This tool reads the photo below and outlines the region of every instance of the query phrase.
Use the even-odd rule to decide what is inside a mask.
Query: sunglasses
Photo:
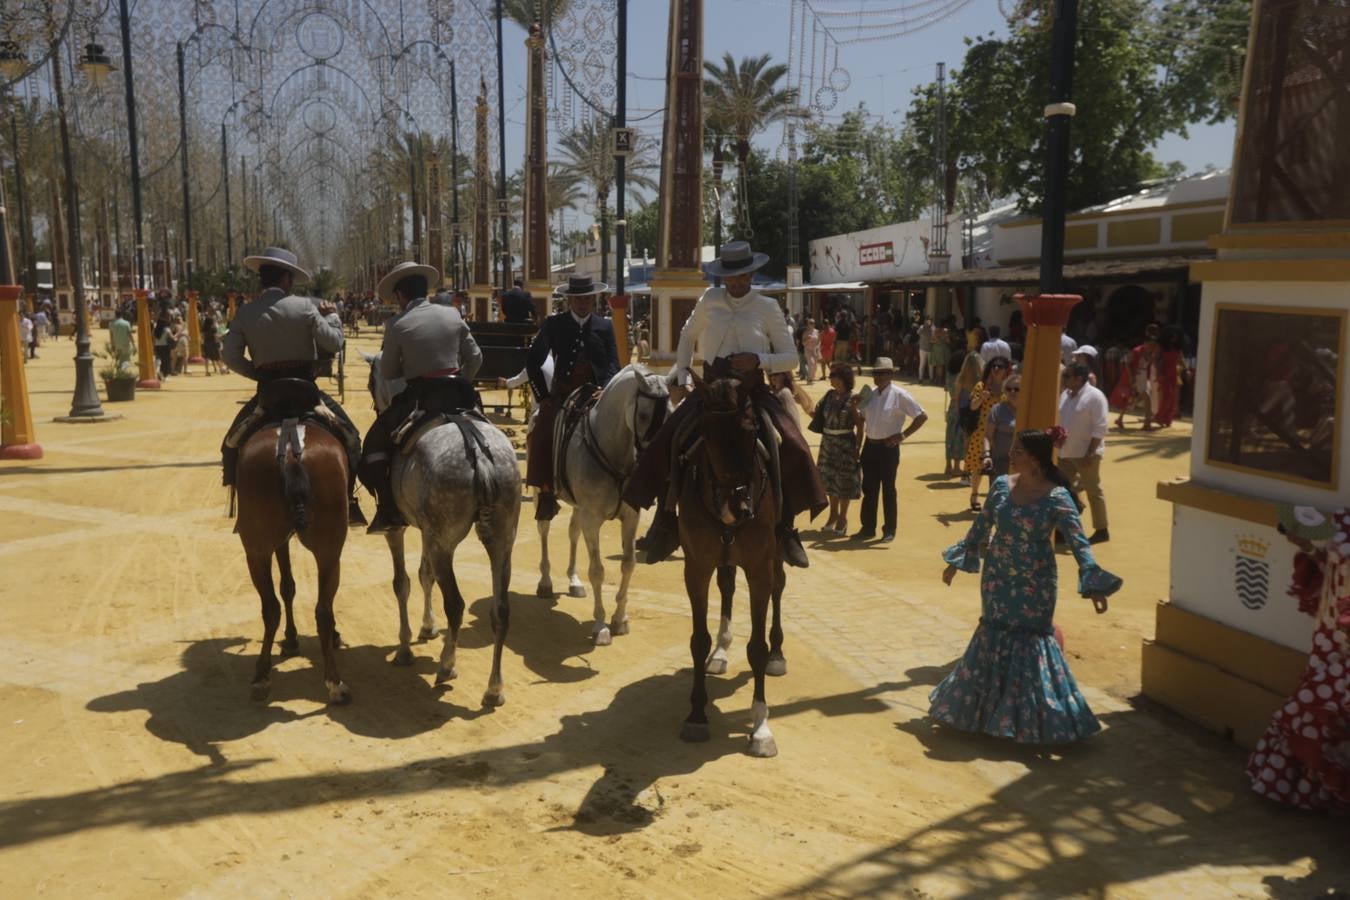
[[[1020,387],[1011,387],[1006,389],[1006,393],[1014,394],[1020,392]]]

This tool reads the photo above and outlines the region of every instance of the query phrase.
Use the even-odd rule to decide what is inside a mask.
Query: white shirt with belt
[[[865,437],[870,440],[883,441],[904,431],[907,417],[918,417],[926,414],[917,401],[906,391],[895,384],[891,383],[881,389],[874,391],[865,404],[860,406],[859,410],[865,421]]]
[[[1067,433],[1067,438],[1059,453],[1060,457],[1066,459],[1086,458],[1092,438],[1099,440],[1095,455],[1099,457],[1104,455],[1104,441],[1108,428],[1109,406],[1106,395],[1092,384],[1086,384],[1075,394],[1066,390],[1062,393],[1059,410],[1060,424]]]
[[[712,287],[704,292],[682,329],[676,352],[676,374],[682,384],[690,380],[686,370],[692,366],[696,347],[700,358],[706,362],[744,352],[756,353],[761,367],[768,374],[796,370],[798,362],[794,338],[777,301],[751,290],[740,298],[732,298],[724,287]]]

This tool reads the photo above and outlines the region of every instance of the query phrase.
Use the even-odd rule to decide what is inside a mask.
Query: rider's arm
[[[544,376],[543,367],[551,352],[551,344],[548,333],[548,319],[546,319],[529,348],[526,359],[526,369],[532,389],[537,399],[541,399],[549,395],[549,386]]]
[[[317,308],[310,306],[311,328],[314,341],[319,352],[336,354],[340,349],[343,341],[343,337],[340,324],[335,324],[336,317],[326,317],[319,312]]]
[[[675,369],[677,383],[681,385],[688,384],[691,379],[687,370],[692,366],[693,354],[697,342],[706,327],[706,314],[705,299],[701,298],[696,305],[682,328],[677,347]]]
[[[482,353],[466,322],[461,325],[458,359],[459,359],[460,376],[471,380],[480,369],[483,361]]]
[[[245,377],[256,381],[258,377],[255,368],[246,355],[246,343],[242,328],[235,326],[225,335],[221,348],[222,358],[229,369]]]
[[[396,328],[390,327],[395,323],[391,321],[386,327],[382,343],[380,362],[380,373],[382,378],[389,380],[404,378],[403,353]]]
[[[764,304],[763,328],[770,344],[770,352],[758,354],[761,367],[767,373],[795,371],[799,363],[792,332],[774,300]]]

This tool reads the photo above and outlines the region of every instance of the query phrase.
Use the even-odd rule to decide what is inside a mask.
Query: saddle
[[[270,425],[298,424],[303,422],[315,424],[329,432],[347,448],[351,445],[352,437],[342,423],[324,404],[322,393],[315,383],[306,379],[283,378],[260,384],[258,391],[256,409],[226,438],[226,446],[233,448],[241,447],[256,432]]]
[[[554,432],[552,470],[558,495],[569,501],[574,497],[566,472],[563,458],[569,443],[596,403],[600,392],[599,386],[591,381],[580,385],[565,398],[553,423]]]
[[[482,410],[481,398],[470,380],[459,376],[416,380],[408,388],[417,392],[416,404],[411,413],[391,431],[393,443],[403,454],[409,454],[424,434],[441,424],[454,423],[461,429],[472,463],[475,444],[490,458],[488,448],[477,431],[467,420],[488,421]]]

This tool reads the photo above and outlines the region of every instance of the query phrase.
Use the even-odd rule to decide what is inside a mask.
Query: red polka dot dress
[[[1336,531],[1327,548],[1321,598],[1307,668],[1299,685],[1286,704],[1277,711],[1270,726],[1250,757],[1247,770],[1255,791],[1275,801],[1305,809],[1350,815],[1350,614],[1350,509],[1335,513]]]

